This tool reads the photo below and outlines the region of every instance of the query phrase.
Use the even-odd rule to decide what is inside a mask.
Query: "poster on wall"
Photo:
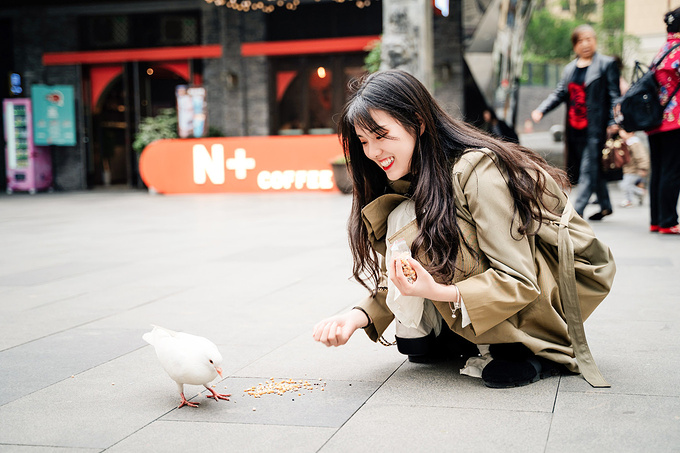
[[[76,146],[74,87],[69,85],[31,85],[31,98],[33,109],[34,144],[40,146],[54,145],[63,146]]]
[[[205,136],[207,131],[205,88],[201,87],[189,87],[186,85],[178,85],[176,89],[178,124],[178,136],[181,138],[190,138],[188,137],[200,138]]]

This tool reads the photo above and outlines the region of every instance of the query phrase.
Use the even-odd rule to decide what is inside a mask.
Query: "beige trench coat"
[[[555,252],[547,244],[555,242],[557,228],[542,227],[539,233],[548,243],[534,236],[520,236],[512,227],[513,201],[504,176],[493,154],[484,150],[474,150],[464,154],[453,167],[453,189],[457,198],[458,220],[464,238],[477,254],[478,261],[462,246],[456,263],[459,268],[451,282],[458,286],[472,323],[462,329],[460,316],[453,318],[449,303],[445,301],[432,301],[452,330],[476,344],[522,343],[537,355],[565,365],[570,371],[579,372],[569,335],[556,278],[558,266]],[[587,223],[571,210],[570,224],[577,224],[578,230],[589,234],[572,233],[575,255],[585,257],[588,263],[577,259],[575,263],[577,292],[583,319],[588,317],[609,292],[615,273],[615,265],[608,247],[596,239]],[[384,257],[387,215],[406,197],[399,194],[389,194],[379,197],[361,211],[373,246]],[[368,313],[373,322],[364,331],[376,342],[394,318],[385,303],[385,292],[378,291],[375,297],[369,297],[357,305]],[[555,212],[562,212],[569,200],[555,181],[547,175],[547,190],[558,195],[559,204]],[[419,230],[414,221],[395,234],[390,241],[401,235],[410,245]],[[561,220],[559,215],[547,214],[547,221],[556,224]],[[557,203],[555,199],[546,198],[546,205],[552,207]],[[381,288],[388,277],[383,273]]]

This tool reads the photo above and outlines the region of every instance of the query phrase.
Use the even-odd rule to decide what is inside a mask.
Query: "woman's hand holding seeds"
[[[453,285],[446,285],[436,282],[429,272],[416,260],[412,258],[396,258],[390,264],[389,275],[390,279],[395,285],[402,295],[426,298],[431,300],[440,301],[452,301],[456,300],[457,294],[457,288]],[[414,275],[401,264],[402,260],[407,261],[413,271]]]

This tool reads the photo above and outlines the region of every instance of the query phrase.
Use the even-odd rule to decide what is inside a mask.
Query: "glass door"
[[[315,135],[336,133],[337,127],[334,121],[334,116],[339,113],[347,97],[346,88],[349,79],[361,75],[365,72],[363,68],[363,54],[354,54],[344,55],[343,54],[320,57],[311,56],[280,58],[272,60],[272,97],[272,135],[299,135],[306,134]]]

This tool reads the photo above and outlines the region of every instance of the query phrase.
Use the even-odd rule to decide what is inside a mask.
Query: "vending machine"
[[[33,194],[37,191],[50,188],[52,183],[52,173],[50,149],[46,147],[33,146],[33,133],[31,100],[27,98],[3,99],[4,130],[6,145],[6,162],[7,192],[11,193],[15,191],[26,191]]]

